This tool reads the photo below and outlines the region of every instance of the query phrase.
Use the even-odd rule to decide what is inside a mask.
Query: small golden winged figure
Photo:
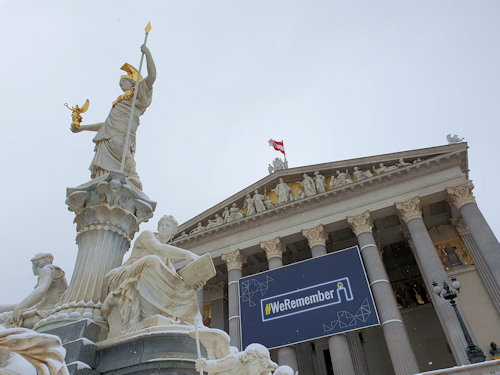
[[[77,105],[74,107],[69,107],[68,103],[63,104],[69,109],[72,111],[72,121],[71,125],[73,126],[80,127],[82,120],[81,112],[82,113],[83,113],[87,111],[89,107],[89,99],[87,99],[83,106],[81,108]]]

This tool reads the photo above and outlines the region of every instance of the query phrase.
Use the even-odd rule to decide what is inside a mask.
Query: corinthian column
[[[414,253],[428,291],[433,291],[432,282],[434,280],[440,282],[447,279],[447,275],[435,250],[434,245],[430,237],[423,221],[419,198],[417,197],[407,201],[396,203],[396,207],[402,219],[406,224],[410,233],[415,249]],[[437,314],[454,355],[455,359],[459,365],[469,364],[465,351],[466,345],[459,323],[448,301],[438,297],[434,293],[430,292],[431,297]]]
[[[471,235],[470,231],[463,218],[452,218],[450,221],[455,227],[465,244],[474,261],[479,274],[498,312],[500,312],[500,289],[497,285],[494,277],[486,261]]]
[[[269,270],[275,269],[279,268],[283,266],[282,255],[285,249],[278,236],[274,239],[269,241],[264,242],[260,242],[260,246],[266,252],[266,256],[268,260],[268,264]],[[298,371],[297,355],[293,346],[289,346],[278,349],[278,361],[279,365],[287,365],[291,367],[294,371]]]
[[[351,374],[356,374],[354,361],[351,355],[352,350],[358,351],[363,348],[350,348],[349,341],[346,335],[357,335],[357,333],[349,333],[330,336],[329,339],[330,356],[334,373]],[[320,225],[311,229],[306,229],[302,230],[302,234],[308,241],[309,246],[311,250],[312,256],[314,258],[327,254],[326,247],[326,241],[328,237],[322,225]],[[357,357],[358,362],[364,358]],[[358,364],[362,367],[362,363]],[[351,342],[357,342],[352,340],[351,340]]]
[[[232,252],[221,255],[222,260],[226,263],[228,271],[228,299],[229,325],[230,345],[237,347],[241,350],[241,341],[240,318],[239,301],[238,280],[242,275],[242,265],[247,262],[247,257],[238,249]]]
[[[361,254],[371,288],[378,310],[384,335],[389,351],[394,370],[396,375],[409,375],[419,372],[419,367],[399,310],[395,301],[393,291],[384,265],[379,254],[372,231],[373,223],[369,211],[360,215],[346,218],[358,240]]]
[[[102,178],[77,187],[68,189],[66,202],[69,210],[75,213],[74,221],[77,225],[76,241],[78,245],[78,253],[71,281],[67,290],[52,315],[38,323],[37,329],[41,331],[84,318],[88,318],[103,326],[107,325],[101,313],[101,306],[108,293],[108,287],[105,276],[111,269],[121,266],[125,252],[129,249],[131,241],[139,228],[139,224],[148,220],[152,217],[156,203],[149,200],[147,196],[139,190],[120,172],[110,172]]]
[[[475,198],[472,193],[474,186],[469,180],[467,183],[453,187],[448,187],[447,191],[451,201],[459,210],[466,224],[470,230],[470,233],[477,247],[492,275],[495,281],[495,289],[500,290],[500,259],[500,245],[498,241],[478,207]]]

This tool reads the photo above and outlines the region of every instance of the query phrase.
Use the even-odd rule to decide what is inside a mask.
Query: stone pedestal
[[[125,252],[130,248],[131,241],[139,229],[139,224],[147,221],[152,217],[156,204],[126,179],[124,174],[119,172],[111,172],[101,177],[93,180],[76,188],[68,188],[67,193],[67,199],[68,209],[76,214],[74,221],[77,225],[77,232],[76,241],[78,245],[78,253],[74,271],[69,287],[62,297],[61,301],[56,307],[52,315],[38,323],[34,328],[39,331],[45,331],[52,328],[85,318],[90,319],[103,326],[107,325],[102,315],[100,308],[108,292],[108,286],[104,276],[112,269],[121,266]]]

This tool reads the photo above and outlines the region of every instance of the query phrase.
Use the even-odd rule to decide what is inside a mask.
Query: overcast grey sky
[[[290,167],[334,161],[446,144],[445,134],[456,133],[468,141],[470,177],[474,182],[478,204],[498,237],[500,226],[497,197],[500,179],[495,156],[499,144],[500,60],[500,1],[290,1],[83,1],[0,1],[1,66],[2,80],[0,121],[2,128],[0,146],[2,213],[0,220],[2,263],[0,278],[0,304],[17,302],[29,293],[36,281],[29,260],[36,252],[52,252],[70,281],[77,252],[74,217],[65,204],[65,190],[90,180],[88,168],[93,156],[92,132],[73,134],[69,130],[72,115],[62,104],[81,105],[89,97],[91,107],[83,116],[84,125],[104,121],[112,103],[121,93],[118,83],[124,61],[138,67],[146,23],[150,20],[153,28],[147,41],[159,70],[151,105],[142,118],[137,135],[137,167],[147,195],[158,203],[155,218],[140,228],[153,230],[162,214],[172,214],[182,223],[266,175],[268,163],[279,154],[266,145],[269,138],[284,140]]]

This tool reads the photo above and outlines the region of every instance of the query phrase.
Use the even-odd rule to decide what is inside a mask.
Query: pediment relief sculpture
[[[359,166],[355,166],[351,169],[337,169],[331,177],[327,178],[322,174],[320,170],[314,170],[314,178],[307,173],[302,173],[302,180],[291,182],[285,182],[281,176],[274,188],[262,194],[257,190],[254,191],[253,196],[249,192],[244,196],[240,208],[237,203],[232,203],[230,208],[226,206],[223,211],[208,219],[204,227],[202,222],[198,223],[196,227],[191,227],[189,235],[185,233],[178,236],[175,240],[177,240],[228,224],[243,218],[260,214],[275,207],[307,198],[360,181],[366,180],[379,175],[387,173],[416,164],[423,161],[421,158],[415,158],[409,162],[400,157],[396,162],[391,160],[392,165],[386,166],[382,161],[377,166],[372,166],[371,169],[365,165],[365,169]]]

